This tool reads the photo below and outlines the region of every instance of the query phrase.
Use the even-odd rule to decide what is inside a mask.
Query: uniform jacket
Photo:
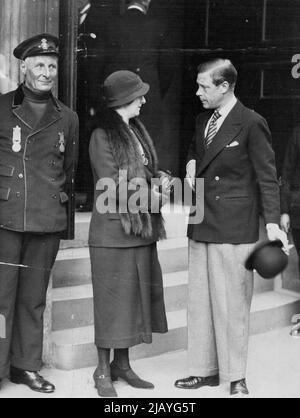
[[[280,213],[279,187],[277,179],[275,164],[275,158],[271,143],[271,135],[266,121],[258,114],[238,102],[229,114],[218,132],[208,150],[205,152],[204,141],[205,129],[212,113],[208,111],[197,118],[196,131],[190,150],[188,160],[197,159],[197,178],[204,178],[204,219],[201,224],[189,225],[188,233],[189,239],[202,242],[240,244],[247,243],[253,243],[259,239],[259,213],[261,208],[266,223],[280,223]]]
[[[142,124],[137,120],[132,123],[136,130],[149,162],[148,167],[144,166],[137,146],[133,140],[130,132],[116,112],[112,111],[112,125],[106,124],[106,128],[99,128],[94,131],[90,144],[90,155],[95,184],[95,201],[90,230],[89,245],[99,247],[133,247],[149,245],[166,236],[162,217],[160,213],[161,202],[157,201],[157,213],[151,213],[151,179],[159,176],[157,165],[157,157],[151,140]],[[116,187],[116,193],[111,195],[112,199],[107,204],[109,210],[102,214],[99,210],[102,195],[105,191],[103,186],[99,187],[98,182],[105,179],[113,180]],[[131,190],[129,185],[130,181],[134,187],[136,183],[134,179],[140,179],[140,187],[145,191],[146,201],[142,203],[143,209],[136,213],[130,202],[131,197],[139,190],[135,187]],[[127,176],[120,175],[120,171],[127,172]],[[126,193],[119,193],[121,187]],[[109,187],[110,191],[115,186]]]
[[[297,127],[294,131],[292,137],[289,142],[287,149],[282,172],[281,191],[281,213],[288,213],[291,217],[291,224],[293,228],[300,228],[300,127]]]
[[[78,130],[78,119],[76,114],[52,96],[44,115],[35,127],[31,126],[26,119],[26,113],[23,101],[24,95],[21,86],[16,90],[0,97],[0,227],[4,229],[21,232],[44,233],[64,232],[63,238],[72,239],[74,234],[74,177],[77,158]],[[21,150],[17,152],[12,151],[14,132],[15,127],[21,128]],[[61,152],[59,140],[64,139],[65,151]]]

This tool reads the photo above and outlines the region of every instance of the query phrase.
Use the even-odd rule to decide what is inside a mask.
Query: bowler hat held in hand
[[[274,241],[266,241],[258,245],[249,257],[246,262],[245,266],[247,270],[256,270],[260,276],[266,279],[271,279],[275,277],[279,274],[284,271],[288,264],[288,256],[284,252],[282,248],[284,246],[280,240],[276,240]]]

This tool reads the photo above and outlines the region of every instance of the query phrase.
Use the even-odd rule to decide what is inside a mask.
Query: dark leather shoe
[[[111,375],[112,381],[116,381],[120,378],[127,382],[129,385],[135,388],[142,389],[154,389],[154,385],[152,383],[145,381],[141,379],[135,374],[131,368],[126,369],[122,369],[113,363],[111,365]]]
[[[220,384],[219,375],[214,375],[216,376],[206,377],[200,377],[192,376],[184,379],[178,380],[175,383],[175,387],[182,389],[196,389],[200,388],[204,386],[209,386],[213,387],[221,385]]]
[[[244,379],[234,382],[231,383],[231,387],[230,392],[231,396],[235,396],[237,397],[241,396],[241,397],[249,395],[249,391],[247,387],[246,381],[247,380]]]
[[[97,389],[98,393],[99,396],[105,398],[117,398],[118,396],[113,386],[112,381],[110,376],[101,375],[96,371],[93,376],[95,384],[95,388]]]
[[[55,392],[55,386],[47,381],[41,376],[36,372],[25,371],[17,368],[11,367],[10,372],[10,381],[15,384],[23,384],[27,386],[34,391],[42,393],[47,393],[49,394]]]

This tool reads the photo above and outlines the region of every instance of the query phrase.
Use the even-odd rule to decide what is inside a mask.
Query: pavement
[[[282,329],[263,334],[252,336],[250,340],[247,383],[250,391],[250,398],[300,398],[300,338],[293,338],[289,336],[290,328]],[[145,398],[150,399],[176,399],[229,398],[229,384],[223,381],[219,387],[214,388],[206,387],[196,390],[181,390],[174,387],[174,383],[178,378],[188,377],[187,366],[187,352],[181,351],[172,353],[167,353],[159,357],[144,359],[132,362],[132,367],[141,377],[154,383],[156,388],[150,391],[131,388],[124,382],[117,382],[115,386],[120,398],[131,399]],[[0,398],[45,398],[49,399],[62,398],[99,398],[94,387],[92,377],[95,368],[70,371],[64,371],[53,369],[44,369],[41,373],[47,379],[56,385],[56,392],[51,395],[44,395],[36,393],[22,385],[17,386],[6,380],[3,383]]]

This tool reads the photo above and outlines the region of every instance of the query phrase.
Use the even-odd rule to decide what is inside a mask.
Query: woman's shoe
[[[122,369],[113,363],[111,365],[111,379],[113,382],[118,380],[120,378],[127,382],[129,385],[135,388],[142,389],[154,389],[154,385],[152,383],[145,381],[141,379],[135,374],[131,368],[126,369]]]
[[[113,386],[111,377],[109,376],[102,375],[98,375],[95,373],[94,375],[95,387],[97,390],[100,397],[107,398],[117,398],[118,396]]]

